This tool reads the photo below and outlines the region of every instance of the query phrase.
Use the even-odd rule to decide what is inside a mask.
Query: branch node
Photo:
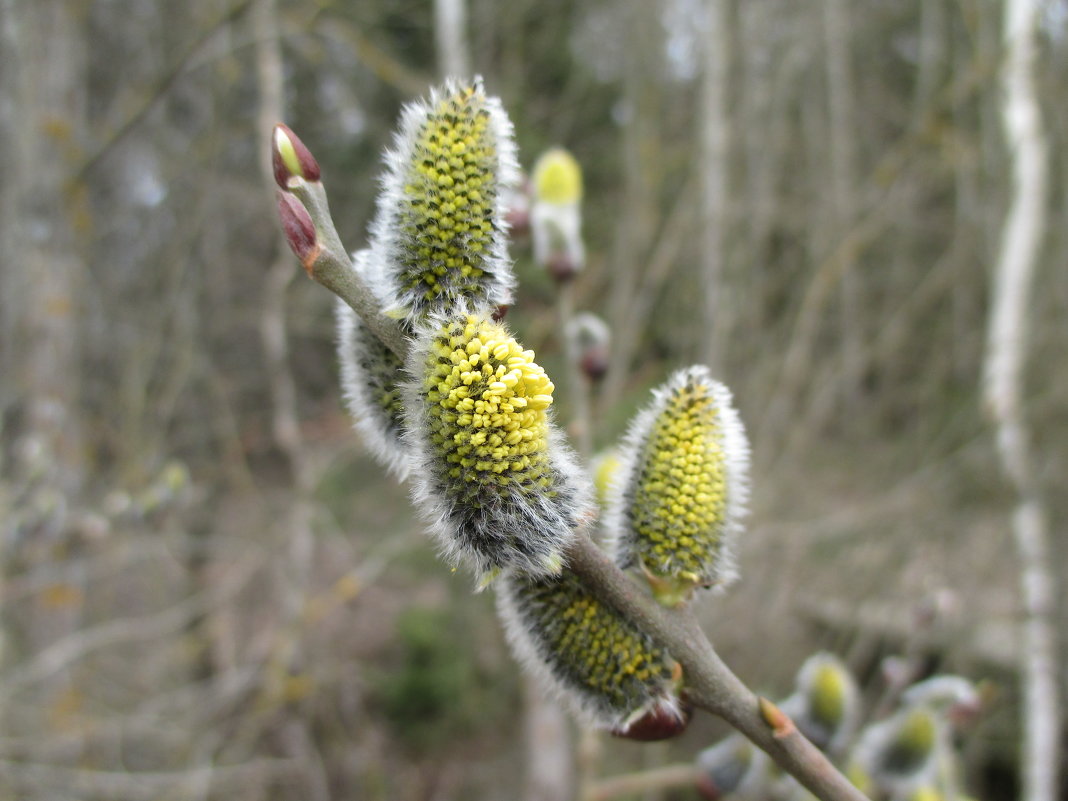
[[[775,739],[782,739],[793,735],[797,730],[791,718],[787,715],[776,705],[765,697],[758,697],[761,715],[772,731]]]

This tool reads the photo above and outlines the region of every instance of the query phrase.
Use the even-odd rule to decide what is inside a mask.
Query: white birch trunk
[[[1048,155],[1041,115],[1035,92],[1034,73],[1038,0],[1006,0],[1004,21],[1003,122],[1012,165],[1012,199],[1004,227],[992,294],[984,379],[985,400],[996,430],[998,452],[1007,475],[1019,496],[1013,519],[1013,528],[1020,561],[1024,621],[1022,650],[1023,714],[1022,772],[1025,801],[1056,801],[1060,718],[1058,702],[1054,586],[1045,513],[1033,469],[1028,431],[1022,405],[1022,382],[1028,338],[1028,307],[1046,225]]]

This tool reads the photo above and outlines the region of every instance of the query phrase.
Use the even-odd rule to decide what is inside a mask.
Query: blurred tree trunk
[[[984,380],[985,400],[995,426],[998,450],[1003,468],[1019,497],[1012,521],[1020,563],[1024,621],[1021,653],[1023,692],[1023,798],[1027,801],[1054,801],[1057,796],[1060,728],[1058,693],[1055,591],[1045,507],[1034,464],[1022,397],[1033,283],[1046,231],[1048,154],[1041,109],[1036,95],[1035,76],[1039,6],[1037,0],[1008,0],[1005,6],[1002,116],[1012,171],[1012,196],[1004,227],[992,293]]]
[[[36,479],[44,478],[66,498],[83,485],[85,460],[84,439],[77,413],[79,394],[78,302],[85,269],[78,240],[90,225],[83,184],[74,175],[81,153],[86,103],[86,56],[79,2],[1,2],[0,9],[3,102],[0,106],[0,175],[0,248],[9,258],[0,276],[4,388],[0,393],[0,411],[19,410],[19,467]]]
[[[615,224],[615,239],[609,269],[608,316],[614,343],[610,366],[600,397],[603,404],[618,402],[627,381],[638,340],[646,333],[644,320],[634,319],[633,312],[635,297],[643,271],[658,213],[657,180],[662,172],[656,130],[659,112],[656,103],[659,94],[658,77],[661,71],[662,26],[658,5],[640,0],[626,2],[626,39],[622,93],[617,106],[622,131],[620,167],[622,182],[622,196]]]
[[[704,68],[701,97],[700,123],[701,127],[699,168],[701,184],[702,235],[700,259],[704,305],[704,318],[699,350],[701,360],[717,374],[724,370],[727,344],[731,327],[731,306],[726,265],[726,236],[730,222],[728,190],[732,135],[729,85],[734,34],[734,10],[732,0],[708,0],[706,6],[708,31],[705,39]]]
[[[444,78],[454,77],[470,79],[470,60],[467,43],[467,0],[434,0],[434,21],[439,75]]]
[[[86,579],[72,511],[79,507],[86,481],[87,453],[81,415],[81,300],[86,268],[82,238],[91,228],[85,186],[76,171],[83,157],[87,95],[84,21],[78,3],[1,1],[0,6],[0,225],[0,248],[5,260],[0,273],[1,354],[0,427],[12,422],[10,430],[0,431],[0,450],[12,455],[8,471],[20,493],[5,533],[19,532],[18,540],[2,542],[5,574],[12,559],[24,559],[29,573],[60,576],[56,584],[72,599],[53,612],[38,606],[12,621],[29,655],[74,632],[82,621]]]
[[[828,111],[831,185],[828,242],[837,241],[851,225],[858,203],[856,192],[856,141],[854,100],[855,94],[852,64],[850,4],[844,0],[825,0],[823,10],[825,59]],[[838,329],[840,366],[839,397],[847,409],[856,406],[862,375],[864,346],[859,278],[856,274],[856,266],[851,258],[842,266],[839,293],[840,312]]]
[[[283,541],[288,544],[288,556],[277,566],[284,622],[265,677],[276,697],[283,697],[291,677],[303,678],[311,669],[301,649],[307,600],[312,591],[315,544],[313,522],[315,510],[313,497],[317,479],[300,426],[297,386],[290,364],[290,337],[286,314],[288,290],[298,271],[282,234],[277,235],[274,256],[267,270],[259,322],[260,335],[271,392],[271,427],[273,439],[287,462],[292,494],[283,518]],[[275,0],[255,0],[251,10],[256,52],[259,99],[257,134],[261,152],[260,163],[265,200],[276,193],[269,143],[274,124],[285,118],[283,65]],[[311,801],[329,801],[329,784],[318,747],[306,721],[297,715],[288,716],[278,732],[285,748],[300,762],[301,796]]]

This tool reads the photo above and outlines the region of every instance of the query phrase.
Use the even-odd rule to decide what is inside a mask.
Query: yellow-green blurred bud
[[[536,575],[557,574],[563,563],[562,554],[576,527],[589,516],[589,491],[568,450],[559,440],[548,414],[554,386],[529,350],[524,350],[503,325],[482,314],[462,314],[429,320],[417,333],[407,372],[413,377],[405,401],[406,426],[419,461],[414,477],[416,493],[450,557],[467,559],[481,576],[496,569],[514,568]]]
[[[918,770],[926,761],[934,749],[936,736],[936,727],[931,710],[921,707],[909,711],[901,721],[896,735],[885,757],[885,765],[888,769],[904,773]]]
[[[554,148],[545,152],[536,162],[532,174],[532,183],[535,201],[559,205],[579,203],[582,199],[583,189],[582,173],[580,165],[568,151],[562,148]]]
[[[585,252],[581,232],[581,204],[583,189],[581,168],[570,153],[560,148],[554,148],[543,154],[534,166],[531,180],[533,196],[530,219],[535,261],[559,280],[568,280],[585,266]]]
[[[591,465],[594,485],[597,501],[602,507],[606,505],[610,494],[611,483],[616,480],[621,465],[619,453],[614,448],[597,454],[593,459]]]
[[[931,708],[923,704],[914,704],[906,706],[889,718],[872,725],[863,731],[853,753],[857,765],[871,778],[874,785],[887,794],[896,797],[902,797],[904,792],[933,777],[937,769],[938,754],[948,747],[945,721],[941,721]]]
[[[917,788],[909,794],[908,801],[944,801],[944,795],[935,788],[929,785],[925,785]]]
[[[687,599],[694,588],[724,586],[734,578],[733,545],[741,526],[748,495],[748,441],[727,387],[713,380],[706,367],[696,366],[677,372],[655,392],[652,405],[637,415],[624,439],[619,480],[615,485],[609,508],[609,526],[614,560],[622,567],[639,565],[649,578],[655,593],[669,606]]]
[[[599,601],[573,573],[566,571],[557,578],[534,579],[513,574],[498,584],[498,606],[509,641],[518,658],[552,691],[565,700],[573,710],[591,724],[625,734],[628,728],[652,713],[684,721],[677,694],[681,671],[668,654],[611,608]]]
[[[783,711],[790,716],[805,736],[818,747],[832,754],[840,753],[851,740],[857,725],[859,713],[859,692],[853,675],[837,657],[827,652],[819,652],[809,657],[798,672],[795,693],[782,704]]]

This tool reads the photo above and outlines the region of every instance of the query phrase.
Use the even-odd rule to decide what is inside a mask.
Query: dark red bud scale
[[[660,703],[641,717],[623,729],[617,729],[612,731],[613,736],[646,742],[669,739],[679,735],[686,729],[692,717],[693,706],[685,703],[680,710]]]
[[[277,197],[278,213],[288,244],[299,259],[309,275],[320,250],[314,225],[309,213],[296,197],[289,193],[279,191]]]
[[[289,189],[289,180],[295,177],[299,177],[311,182],[320,181],[321,171],[316,159],[296,134],[285,124],[277,123],[273,132],[271,152],[273,173],[278,186],[283,189]]]

